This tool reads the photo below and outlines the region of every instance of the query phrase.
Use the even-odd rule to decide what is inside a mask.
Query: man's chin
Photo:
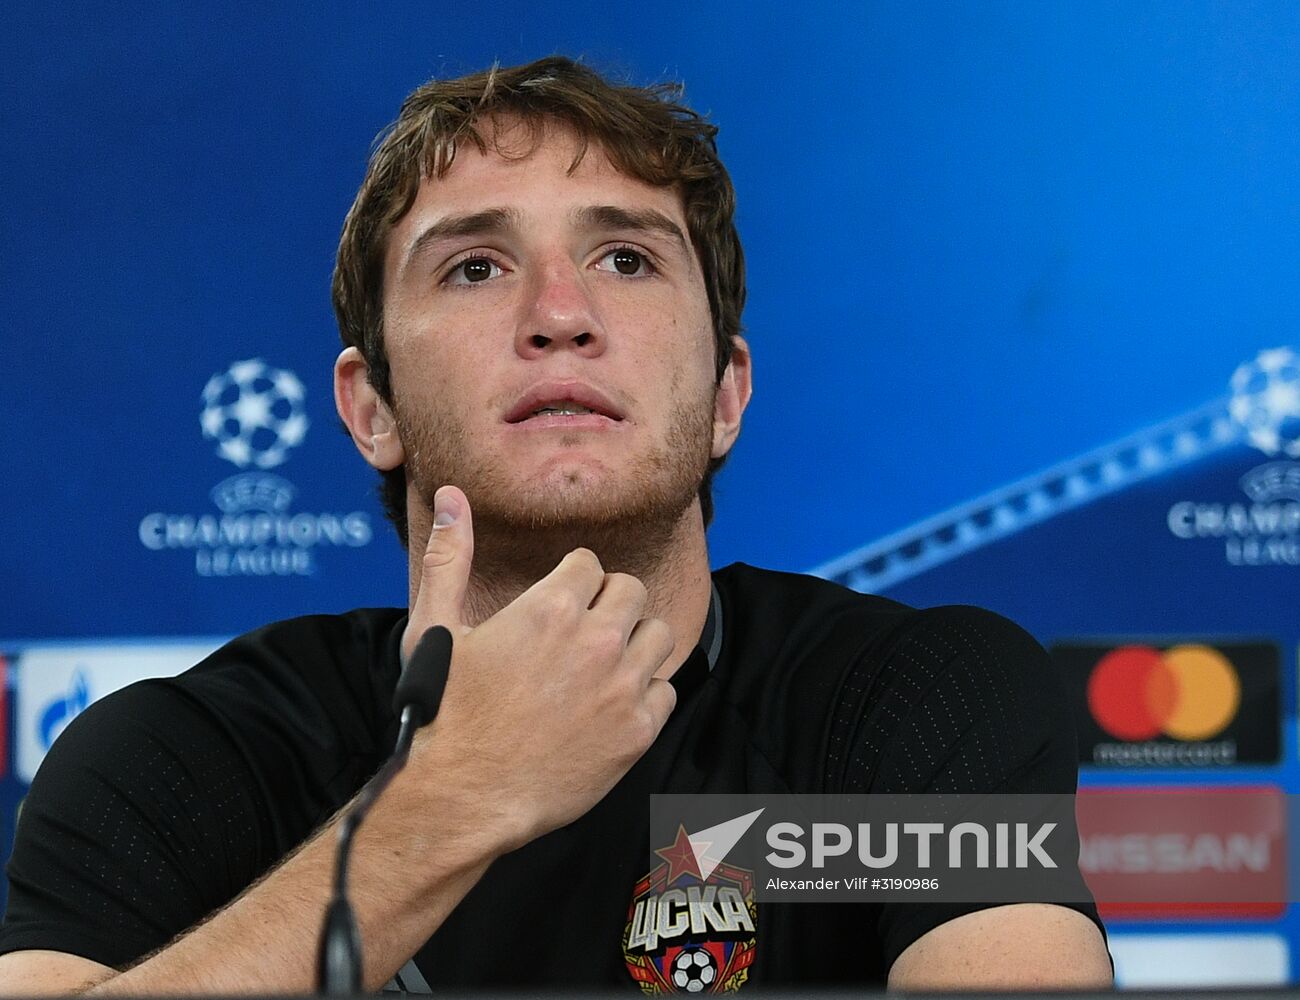
[[[622,528],[632,530],[679,519],[696,494],[676,495],[647,493],[643,490],[610,488],[608,483],[568,482],[520,491],[514,495],[496,492],[491,496],[469,497],[476,524],[498,526],[508,529],[567,534]]]
[[[660,554],[666,551],[684,515],[697,498],[680,485],[677,493],[644,489],[644,484],[614,491],[580,488],[571,484],[559,490],[467,491],[475,522],[475,568],[487,577],[538,579],[550,572],[565,555],[580,546],[594,551],[607,572],[626,572],[639,575],[649,571]]]

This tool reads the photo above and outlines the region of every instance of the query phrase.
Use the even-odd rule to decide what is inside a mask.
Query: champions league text
[[[175,515],[153,512],[141,519],[138,532],[141,543],[152,551],[193,550],[197,576],[277,576],[310,575],[316,570],[315,549],[320,547],[355,548],[368,545],[374,537],[368,514],[360,511],[340,514],[302,512],[290,514],[245,513],[220,515]]]

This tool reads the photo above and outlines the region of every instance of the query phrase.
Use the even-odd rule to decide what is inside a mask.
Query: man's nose
[[[603,353],[606,345],[605,331],[596,305],[582,273],[572,261],[552,262],[537,272],[530,293],[530,302],[517,336],[517,350],[522,357],[534,357],[556,349],[572,348],[591,358]]]

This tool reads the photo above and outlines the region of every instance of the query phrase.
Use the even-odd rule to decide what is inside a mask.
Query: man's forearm
[[[110,976],[85,991],[90,995],[280,992],[305,993],[315,990],[319,934],[333,882],[339,818],[335,818],[285,861],[223,909],[124,972]],[[380,989],[437,929],[491,863],[498,850],[483,843],[482,829],[455,798],[433,796],[414,770],[403,771],[377,803],[356,837],[350,868],[351,897],[364,947],[363,989]]]

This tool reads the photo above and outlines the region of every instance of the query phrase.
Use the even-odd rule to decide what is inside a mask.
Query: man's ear
[[[738,335],[733,337],[733,351],[717,390],[713,427],[712,458],[721,458],[729,452],[739,434],[742,415],[749,402],[752,392],[752,380],[751,357],[746,341]]]
[[[334,366],[334,393],[337,411],[361,454],[370,465],[380,471],[390,471],[405,463],[405,453],[390,407],[380,397],[368,380],[368,367],[357,347],[346,347],[339,356]]]

